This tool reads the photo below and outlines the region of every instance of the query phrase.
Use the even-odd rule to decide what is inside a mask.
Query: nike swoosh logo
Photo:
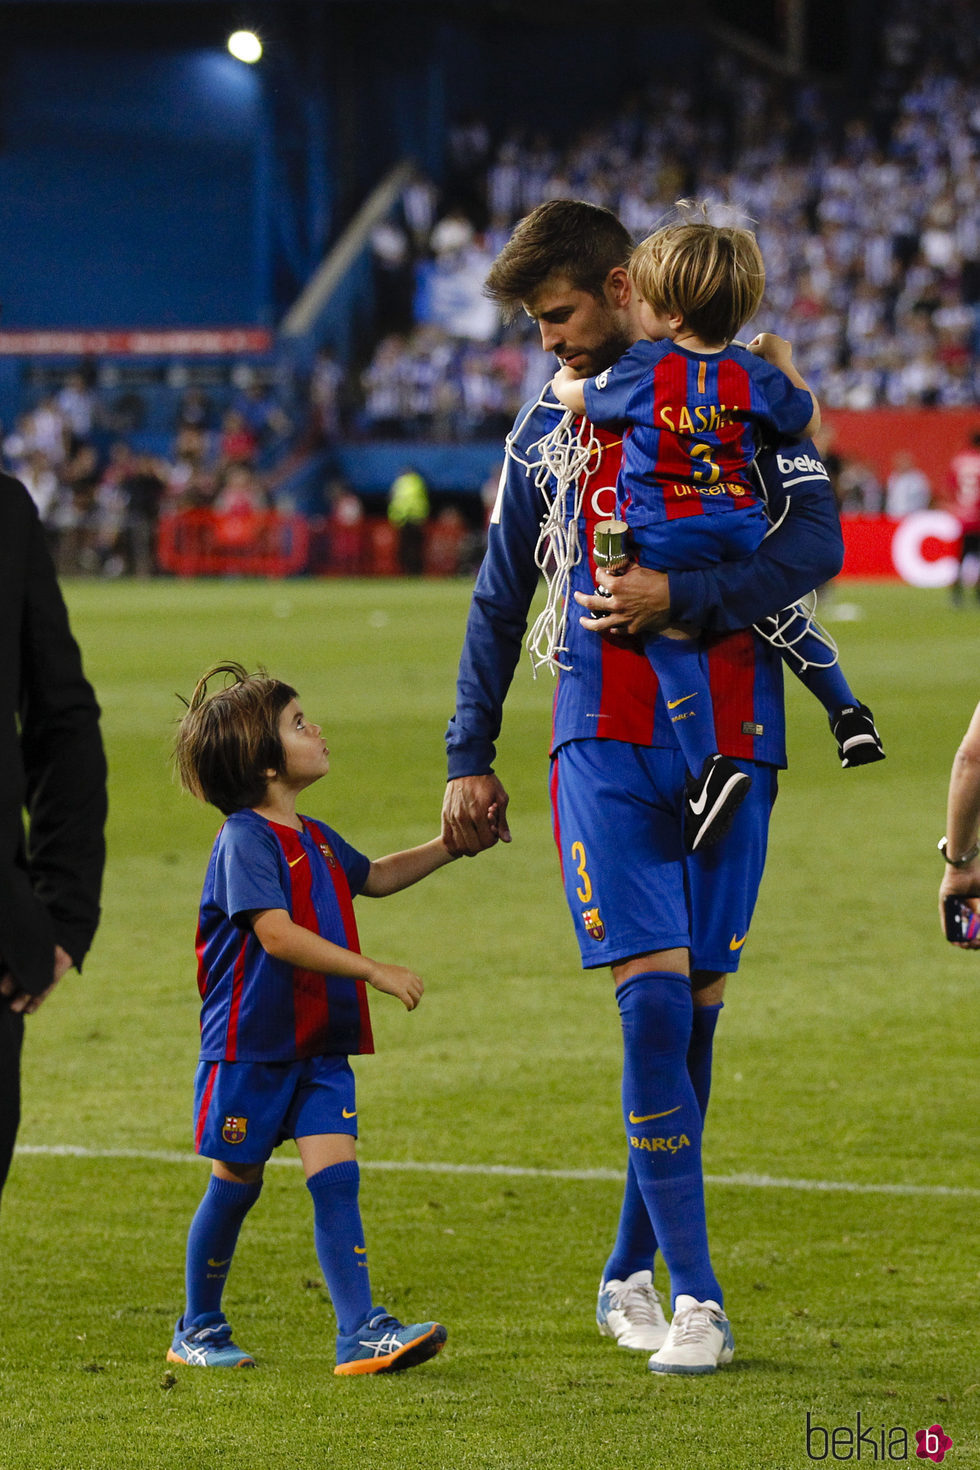
[[[306,854],[300,854],[300,856],[292,860],[288,860],[288,866],[291,868],[295,866],[302,861]]]
[[[356,1254],[363,1255],[367,1253],[367,1248],[358,1247],[354,1247],[354,1251]]]
[[[631,1110],[629,1114],[629,1122],[632,1124],[639,1124],[644,1122],[669,1116],[680,1110],[681,1104],[676,1107],[669,1110],[648,1115],[638,1116]]]
[[[350,1111],[343,1107],[342,1111],[342,1115],[344,1119],[349,1119],[355,1117],[357,1113],[357,1109]]]
[[[705,809],[708,797],[707,783],[698,801],[690,800],[690,809],[696,816],[700,816]]]
[[[224,1260],[216,1260],[209,1258],[207,1264],[211,1267],[219,1268],[230,1263],[232,1258],[230,1257]]]
[[[695,692],[671,701],[667,701],[666,706],[668,710],[672,710],[688,700],[697,696],[697,690]]]
[[[729,947],[731,951],[737,951],[743,946],[747,938],[747,933],[740,938],[738,938],[733,934]]]

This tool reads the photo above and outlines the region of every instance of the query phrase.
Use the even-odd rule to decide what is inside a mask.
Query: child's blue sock
[[[711,1085],[714,1034],[723,1003],[693,1007],[692,1029],[687,1056],[687,1069],[696,1095],[703,1125],[708,1105]]]
[[[212,1175],[191,1224],[187,1238],[185,1276],[186,1292],[185,1327],[205,1315],[220,1313],[222,1295],[241,1227],[246,1215],[260,1195],[262,1182],[251,1184],[231,1181]]]
[[[644,650],[657,677],[673,728],[690,774],[699,775],[706,759],[718,750],[710,686],[700,663],[700,645],[697,639],[674,639],[663,635],[645,639]]]
[[[672,1298],[685,1294],[722,1303],[722,1292],[711,1266],[708,1247],[701,1166],[701,1120],[698,1100],[686,1066],[692,1031],[692,1002],[689,978],[675,972],[644,972],[619,985],[616,993],[621,1015],[624,1043],[624,1062],[622,1102],[631,1162],[660,1249],[671,1276]]]
[[[369,1274],[358,1202],[359,1184],[359,1165],[354,1161],[344,1161],[320,1170],[306,1181],[314,1203],[314,1237],[317,1256],[336,1314],[338,1335],[349,1336],[370,1315],[372,1304]]]
[[[626,1184],[616,1240],[603,1272],[603,1281],[625,1280],[637,1270],[654,1268],[657,1242],[635,1174],[631,1148]],[[687,1067],[703,1122],[707,1109],[710,1092],[714,1033],[723,1003],[693,1008],[692,1030],[687,1056]]]
[[[827,647],[812,633],[808,633],[793,646],[804,659],[812,658],[815,662],[809,667],[801,669],[796,658],[789,654],[784,660],[804,685],[823,705],[829,716],[833,716],[846,706],[858,706],[860,702],[851,689],[839,663],[828,666],[820,663],[821,658],[826,659],[828,655]]]

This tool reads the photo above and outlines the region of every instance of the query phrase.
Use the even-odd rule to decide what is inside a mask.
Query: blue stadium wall
[[[19,41],[0,60],[0,298],[5,329],[60,327],[274,325],[363,197],[392,164],[408,154],[439,179],[449,122],[465,113],[483,115],[498,133],[514,122],[575,132],[653,75],[696,62],[698,39],[683,28],[636,27],[626,71],[619,28],[597,26],[584,38],[533,15],[497,21],[478,7],[470,20],[447,22],[426,6],[383,7],[387,26],[379,30],[376,5],[311,9],[317,21],[316,43],[305,52],[295,36],[284,38],[277,71],[272,58],[250,69],[218,49],[159,50],[120,36],[112,46]],[[303,97],[317,99],[323,112],[319,139],[327,176],[318,205],[325,238],[305,259],[285,270],[282,223],[292,168],[302,172],[302,142],[285,158],[282,150],[303,128]],[[301,229],[309,202],[299,189],[295,203]]]
[[[260,101],[257,76],[228,56],[208,51],[162,55],[45,50],[20,52],[6,67],[0,157],[0,293],[3,328],[168,326],[266,324],[272,306],[256,202],[257,139]]]

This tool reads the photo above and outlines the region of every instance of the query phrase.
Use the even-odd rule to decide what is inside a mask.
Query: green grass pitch
[[[246,1225],[225,1298],[237,1339],[259,1358],[256,1372],[210,1373],[167,1367],[163,1359],[182,1298],[183,1239],[207,1172],[191,1155],[190,1102],[198,1023],[192,942],[200,884],[217,817],[175,788],[167,759],[179,701],[210,661],[260,662],[293,683],[330,740],[333,771],[306,802],[372,856],[436,835],[444,774],[442,742],[470,589],[463,583],[173,583],[68,585],[73,623],[101,701],[112,775],[105,918],[89,961],[28,1024],[23,1128],[0,1219],[0,1466],[5,1470],[270,1470],[385,1466],[480,1470],[795,1466],[881,1457],[916,1459],[915,1431],[939,1422],[954,1441],[949,1466],[980,1465],[977,1297],[980,1280],[977,1036],[980,1031],[980,958],[944,945],[935,912],[950,761],[980,691],[980,609],[952,610],[944,593],[842,584],[836,597],[862,609],[860,620],[833,624],[852,683],[876,711],[889,756],[884,765],[842,773],[822,710],[789,679],[790,769],[782,781],[760,907],[721,1021],[705,1149],[712,1244],[736,1338],[736,1361],[710,1379],[664,1378],[595,1333],[595,1289],[615,1224],[624,1151],[618,1107],[618,1025],[608,973],[581,973],[561,897],[546,797],[550,685],[521,668],[508,703],[498,769],[511,794],[513,844],[441,872],[405,895],[357,904],[364,950],[419,969],[428,991],[412,1016],[383,995],[372,998],[378,1053],[358,1063],[363,1209],[376,1297],[405,1320],[436,1315],[451,1329],[446,1352],[420,1370],[376,1380],[332,1377],[334,1321],[313,1254],[311,1207],[290,1145]]]

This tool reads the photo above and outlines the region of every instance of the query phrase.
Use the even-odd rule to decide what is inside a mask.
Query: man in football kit
[[[622,1345],[652,1352],[648,1367],[660,1373],[708,1373],[732,1358],[733,1338],[707,1245],[700,1136],[710,1088],[713,1037],[728,974],[737,969],[761,878],[777,771],[785,762],[780,656],[748,627],[838,573],[843,556],[840,529],[827,475],[809,442],[766,458],[762,479],[778,516],[793,483],[791,513],[750,560],[668,575],[636,567],[622,579],[631,607],[591,597],[597,573],[590,550],[593,525],[611,515],[622,454],[621,438],[586,424],[571,427],[548,389],[540,399],[522,410],[511,437],[483,565],[474,590],[458,676],[456,710],[448,729],[449,780],[443,809],[444,839],[456,850],[472,854],[509,837],[506,791],[492,768],[503,703],[519,657],[530,603],[537,588],[542,512],[561,521],[568,589],[593,610],[613,609],[589,628],[590,618],[569,619],[552,640],[559,675],[553,716],[551,790],[562,877],[585,968],[612,967],[625,1044],[622,1100],[629,1161],[619,1229],[601,1281],[596,1321]],[[629,235],[608,211],[576,201],[550,201],[522,221],[490,272],[488,292],[507,305],[521,304],[538,323],[543,347],[585,378],[601,372],[629,346]],[[614,631],[623,622],[634,634],[673,619],[688,621],[716,635],[706,640],[704,662],[714,701],[719,749],[754,778],[722,846],[688,854],[681,838],[686,767],[643,645]],[[652,1279],[658,1249],[670,1274],[674,1313],[669,1327]]]

